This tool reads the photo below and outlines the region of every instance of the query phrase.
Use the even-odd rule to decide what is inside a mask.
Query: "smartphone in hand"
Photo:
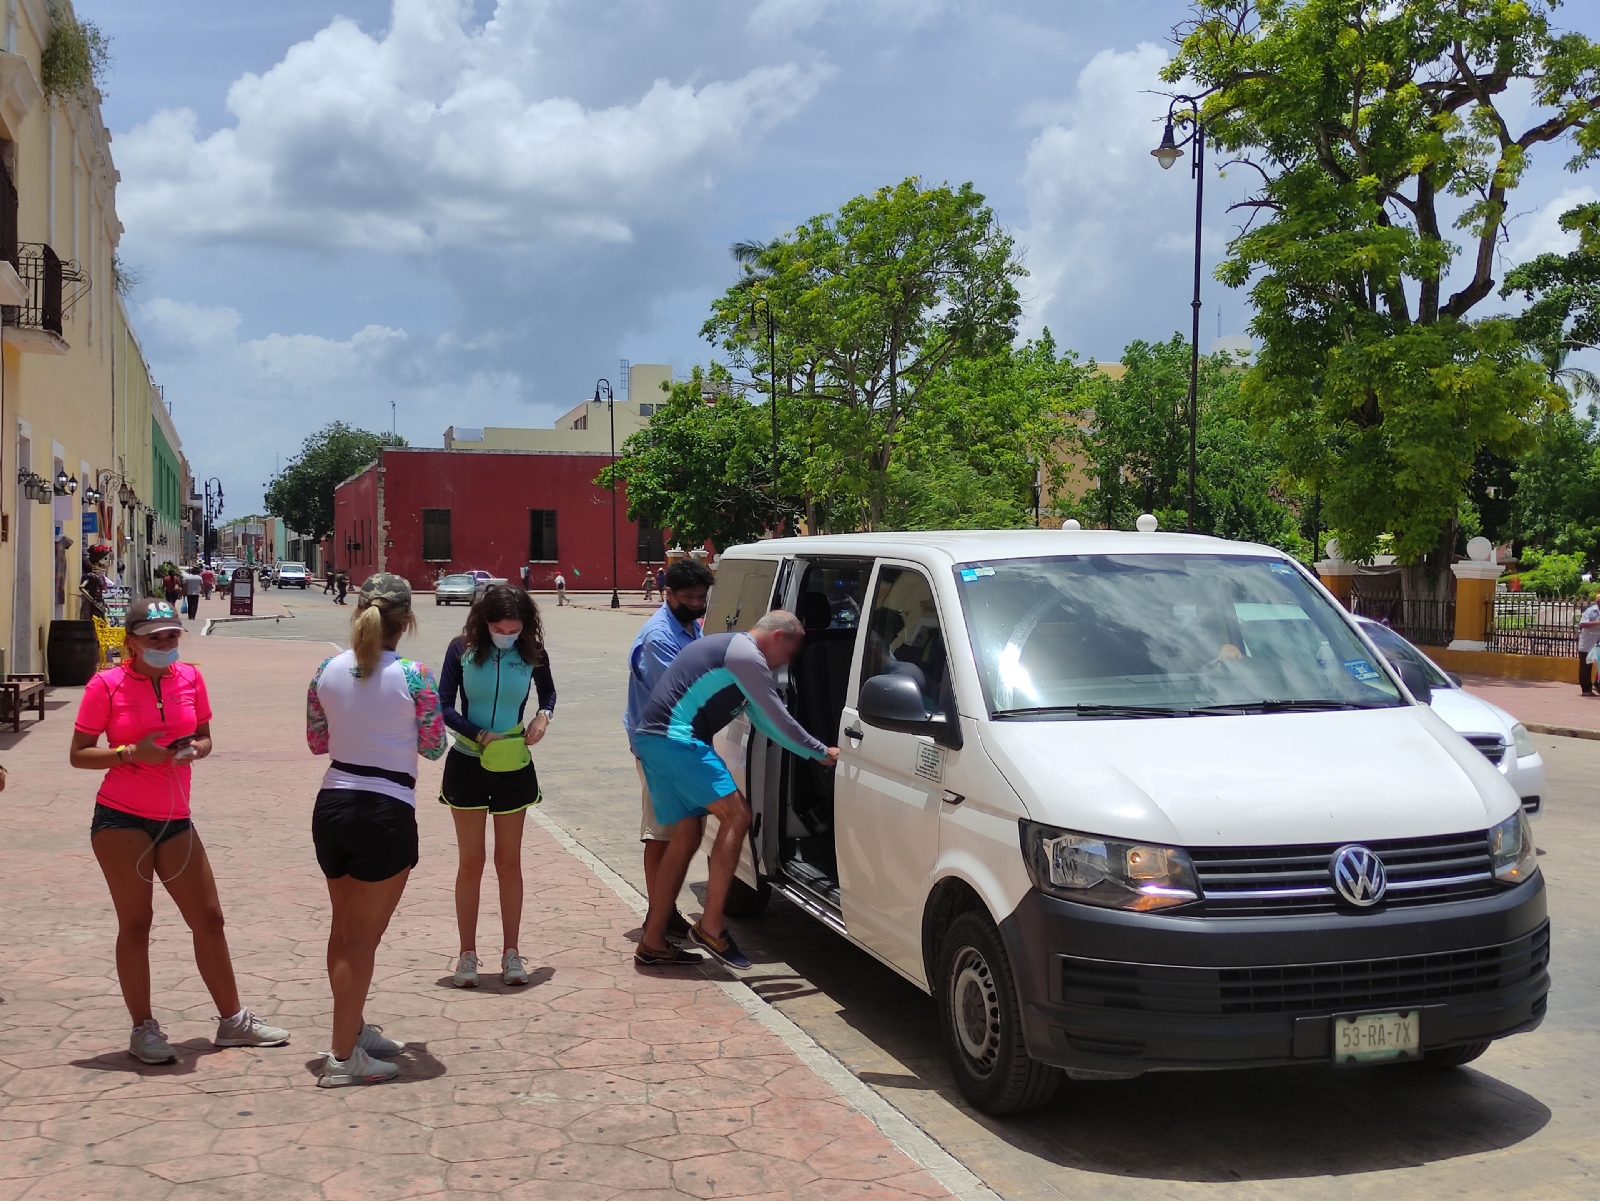
[[[179,737],[166,745],[164,749],[174,752],[187,748],[194,744],[200,736],[196,733]]]

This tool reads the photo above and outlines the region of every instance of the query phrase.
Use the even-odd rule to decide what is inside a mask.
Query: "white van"
[[[757,913],[774,890],[935,997],[955,1078],[976,1107],[999,1114],[1044,1104],[1062,1078],[1122,1078],[1150,1070],[1415,1061],[1446,1067],[1475,1059],[1492,1040],[1539,1025],[1549,989],[1546,901],[1527,818],[1507,778],[1423,703],[1312,575],[1277,549],[1196,536],[1084,530],[821,536],[733,547],[721,556],[706,632],[745,629],[774,605],[797,612],[809,635],[785,682],[792,712],[813,734],[842,751],[837,771],[792,757],[737,719],[716,742],[752,802],[755,822],[729,912]]]

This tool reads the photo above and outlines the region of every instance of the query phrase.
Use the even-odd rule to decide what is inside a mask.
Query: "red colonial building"
[[[661,534],[627,519],[626,489],[618,485],[615,498],[617,580],[612,579],[612,493],[593,482],[609,461],[607,453],[491,450],[385,448],[377,461],[336,488],[334,533],[327,543],[329,564],[347,572],[355,584],[379,569],[403,575],[417,589],[430,589],[439,575],[482,569],[517,584],[526,566],[530,589],[550,589],[559,570],[573,591],[637,588],[648,564],[662,562]]]

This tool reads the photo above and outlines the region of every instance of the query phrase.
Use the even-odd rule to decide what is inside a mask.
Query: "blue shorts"
[[[723,761],[712,747],[699,741],[683,742],[654,734],[640,733],[635,735],[635,748],[645,774],[657,825],[670,826],[685,818],[704,816],[710,804],[737,791],[737,786]]]

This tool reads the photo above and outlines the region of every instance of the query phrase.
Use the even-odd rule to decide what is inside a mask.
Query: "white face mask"
[[[506,634],[490,631],[492,642],[497,649],[504,651],[514,647],[521,634]]]
[[[178,659],[180,651],[176,648],[168,650],[159,650],[152,648],[147,648],[142,650],[139,657],[148,667],[160,669],[172,666]]]

